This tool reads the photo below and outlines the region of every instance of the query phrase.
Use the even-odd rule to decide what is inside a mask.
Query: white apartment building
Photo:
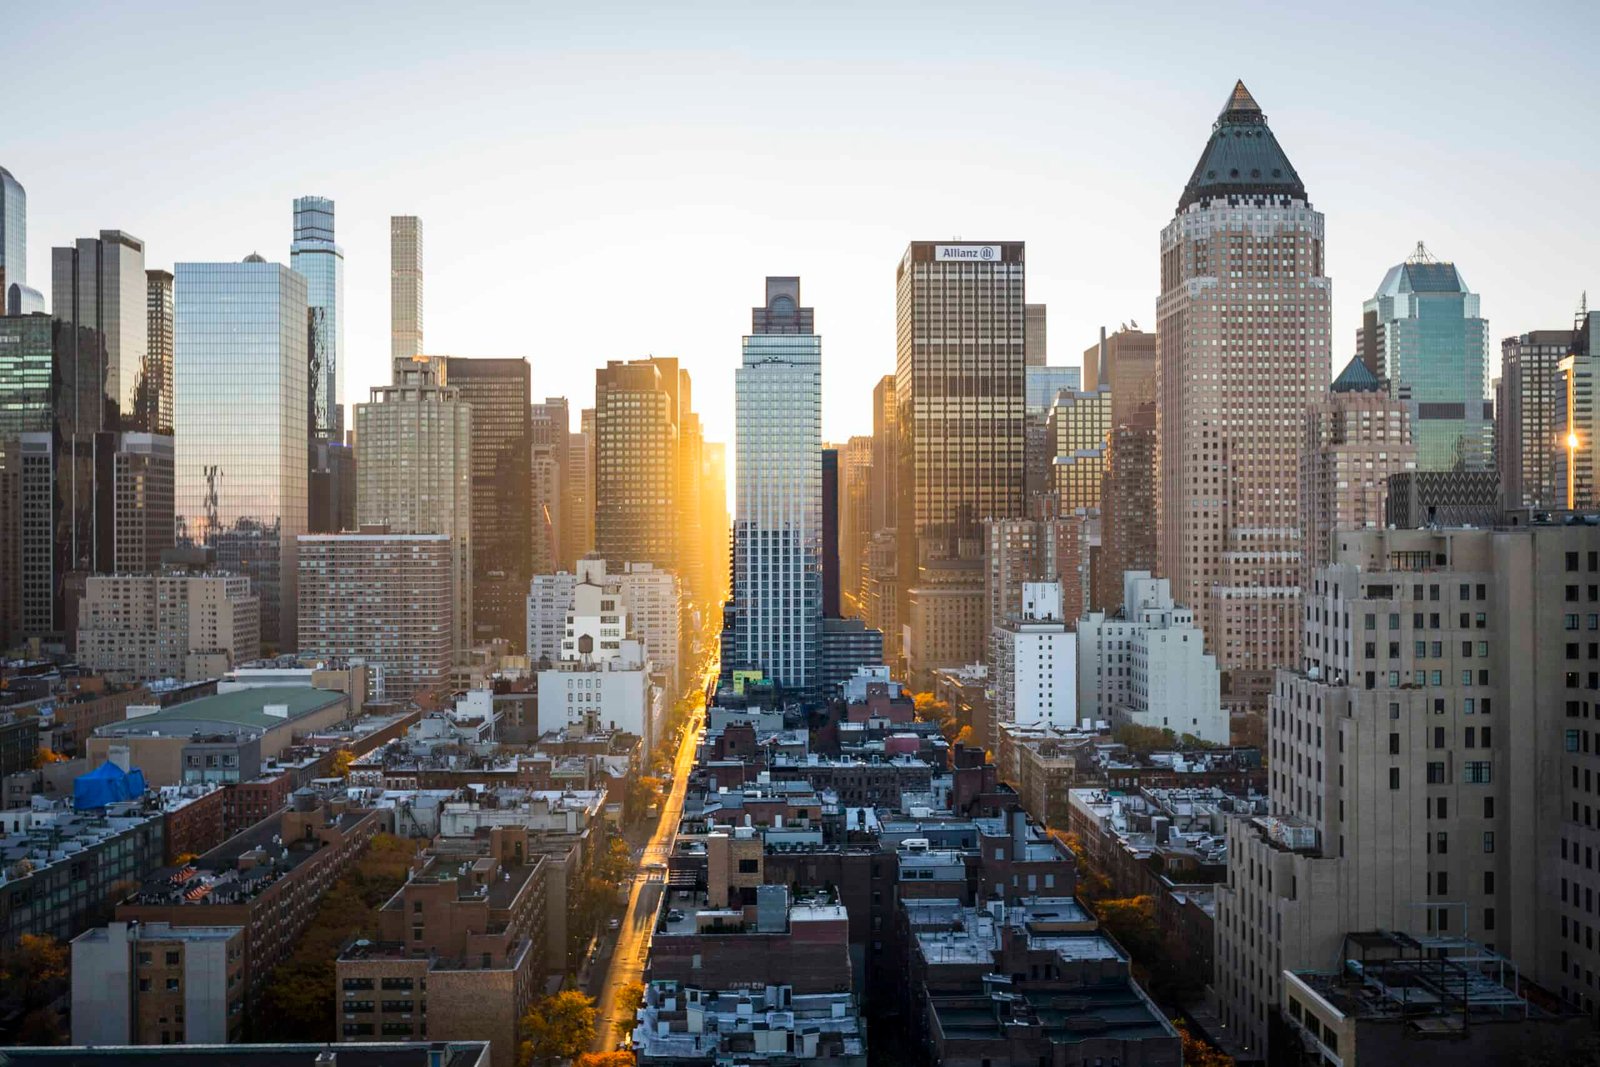
[[[88,577],[80,608],[78,654],[80,664],[117,682],[167,678],[195,681],[219,676],[236,665],[256,659],[260,653],[260,600],[245,576],[226,574],[161,573]]]
[[[997,723],[1044,723],[1065,728],[1077,725],[1077,635],[1069,631],[1063,616],[1062,591],[1059,582],[1026,582],[1022,584],[1021,612],[995,627],[991,644],[997,659],[995,670],[995,717]]]
[[[1230,742],[1229,715],[1220,702],[1220,676],[1214,656],[1205,652],[1204,633],[1195,623],[1192,610],[1174,603],[1169,582],[1142,571],[1124,572],[1123,610],[1110,618],[1103,612],[1089,612],[1078,623],[1077,697],[1080,717],[1086,722],[1109,721],[1171,730],[1220,745]]]
[[[587,558],[577,561],[576,573],[565,572],[534,576],[527,600],[527,634],[530,663],[536,667],[545,656],[553,663],[579,656],[578,637],[587,634],[594,644],[589,654],[600,659],[615,654],[623,638],[638,638],[654,670],[662,674],[668,691],[677,692],[680,654],[682,604],[679,579],[673,572],[645,563],[626,563],[620,572],[610,573],[605,559]]]
[[[586,655],[560,661],[556,666],[538,673],[538,727],[540,734],[571,728],[590,734],[606,729],[627,731],[641,736],[647,753],[659,742],[666,709],[666,691],[654,681],[650,664],[639,641],[621,640],[613,655],[598,658]]]
[[[1223,1021],[1242,1043],[1264,1052],[1271,1009],[1281,1002],[1284,971],[1334,968],[1348,932],[1387,928],[1421,937],[1469,937],[1510,958],[1523,975],[1593,1014],[1597,1003],[1596,845],[1600,845],[1600,729],[1600,527],[1564,524],[1490,530],[1363,530],[1336,535],[1331,565],[1314,570],[1304,607],[1302,667],[1278,672],[1269,710],[1271,820],[1235,821],[1229,830],[1229,879],[1217,892],[1215,991]]]

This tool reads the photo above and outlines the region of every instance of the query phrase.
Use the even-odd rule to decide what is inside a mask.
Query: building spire
[[[1237,80],[1226,104],[1219,116],[1219,121],[1231,117],[1236,121],[1246,114],[1261,116],[1261,109],[1241,79]]]
[[[1437,258],[1426,249],[1424,242],[1419,240],[1412,255],[1405,262],[1414,264],[1418,263],[1427,264],[1438,263]]]

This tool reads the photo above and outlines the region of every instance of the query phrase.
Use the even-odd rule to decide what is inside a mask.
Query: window
[[[180,953],[177,951],[167,951],[165,954],[165,960],[167,965],[172,966],[178,965],[180,961]]]
[[[755,873],[758,871],[759,863],[757,859],[740,859],[738,862],[738,869],[739,873]]]
[[[1443,784],[1445,781],[1445,764],[1442,762],[1429,762],[1427,765],[1427,782],[1430,784]]]
[[[1465,765],[1465,782],[1469,784],[1489,784],[1491,780],[1491,765],[1489,761],[1468,761]],[[1440,764],[1441,780],[1442,782],[1442,764]]]
[[[1389,753],[1393,755],[1398,755],[1400,751],[1400,735],[1394,731],[1389,734]]]
[[[1494,799],[1491,795],[1483,798],[1483,818],[1494,818]]]
[[[1494,831],[1485,831],[1483,834],[1483,852],[1487,854],[1492,854],[1495,850]],[[1492,873],[1490,877],[1492,882]]]
[[[1437,854],[1444,855],[1448,853],[1448,837],[1447,832],[1440,831],[1435,834],[1435,850]]]
[[[1397,791],[1400,787],[1400,772],[1399,768],[1391,767],[1389,770],[1389,788]]]

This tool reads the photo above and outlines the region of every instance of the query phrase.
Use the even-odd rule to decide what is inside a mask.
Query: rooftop
[[[1192,205],[1216,198],[1268,196],[1286,197],[1304,201],[1308,199],[1304,185],[1275,138],[1260,107],[1240,80],[1235,86],[1216,121],[1209,141],[1181,196],[1177,209],[1180,214]]]
[[[21,809],[4,812],[0,819],[0,884],[28,876],[46,866],[81,853],[163,817],[158,813],[147,813],[138,801],[109,805],[104,811],[77,812],[65,807],[44,811]]]
[[[180,736],[200,732],[215,732],[219,726],[230,726],[264,732],[348,700],[345,693],[302,686],[262,686],[197,698],[154,713],[110,724],[97,730],[99,736],[159,735]],[[287,711],[284,715],[267,714],[265,708],[282,705]]]

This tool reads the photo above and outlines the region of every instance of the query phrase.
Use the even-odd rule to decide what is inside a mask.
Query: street
[[[649,871],[651,863],[665,864],[672,850],[684,802],[688,777],[693,767],[696,748],[704,727],[704,710],[691,713],[674,763],[671,791],[663,798],[660,818],[640,857],[640,868],[634,875],[627,905],[601,985],[590,992],[597,997],[597,1010],[595,1051],[608,1051],[620,1045],[618,1026],[627,1022],[630,1033],[632,1019],[622,1013],[618,992],[631,983],[641,981],[666,874],[665,870]],[[720,668],[714,657],[702,681],[702,691]]]

